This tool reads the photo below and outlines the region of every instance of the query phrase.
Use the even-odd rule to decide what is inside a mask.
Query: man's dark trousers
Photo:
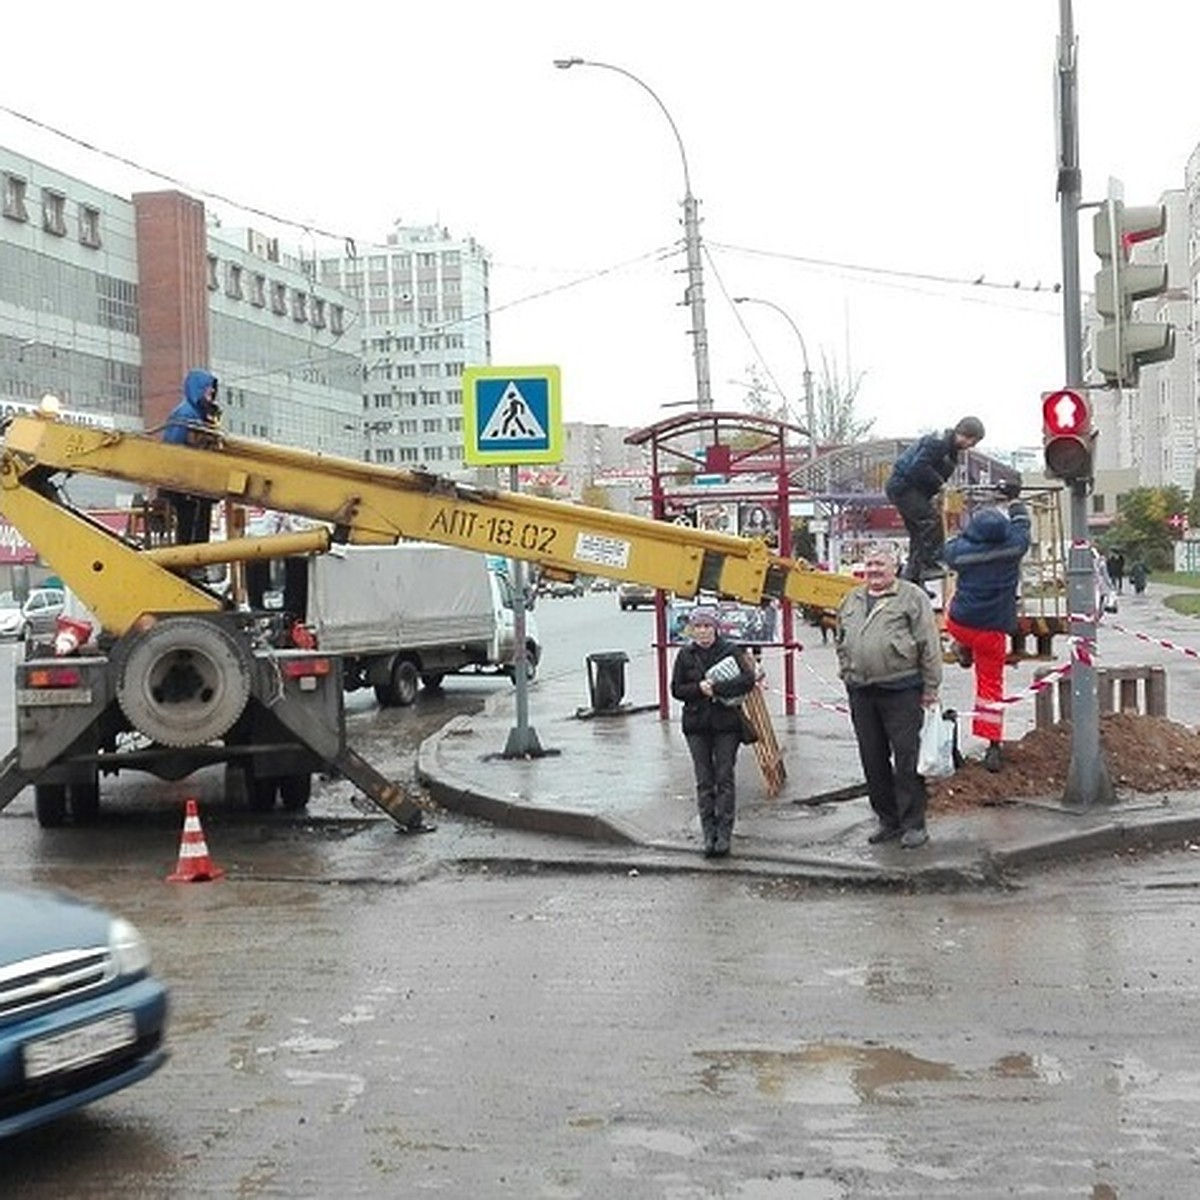
[[[935,567],[941,568],[944,548],[944,530],[941,515],[932,498],[916,487],[907,486],[888,490],[888,497],[900,513],[909,536],[909,552],[904,572],[905,577],[915,582],[920,582],[924,573]]]
[[[924,828],[927,795],[924,781],[916,770],[923,711],[920,687],[890,689],[878,686],[866,686],[848,691],[851,714],[871,806],[883,826],[905,830]]]

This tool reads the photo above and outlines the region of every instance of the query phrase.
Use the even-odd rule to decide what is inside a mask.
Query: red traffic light
[[[1092,469],[1092,444],[1095,436],[1091,428],[1091,411],[1087,399],[1080,393],[1067,388],[1043,395],[1043,420],[1044,454],[1047,473],[1070,482],[1090,477]]]
[[[1049,437],[1076,435],[1084,435],[1091,431],[1091,412],[1087,401],[1081,393],[1068,389],[1047,393],[1043,398],[1043,415],[1044,433]]]

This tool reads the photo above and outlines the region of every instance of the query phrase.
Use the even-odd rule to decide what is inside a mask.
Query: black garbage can
[[[625,666],[629,659],[625,651],[589,653],[586,660],[588,673],[589,694],[592,710],[597,713],[612,712],[618,710],[624,697],[625,687]]]

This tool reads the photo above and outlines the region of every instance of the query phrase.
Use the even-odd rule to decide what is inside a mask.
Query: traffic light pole
[[[1068,601],[1072,650],[1071,681],[1071,755],[1063,803],[1079,807],[1112,802],[1114,794],[1110,773],[1101,752],[1096,674],[1092,658],[1096,641],[1097,603],[1094,560],[1087,527],[1087,500],[1090,478],[1070,483],[1070,550],[1068,558]],[[1081,176],[1078,161],[1076,46],[1070,0],[1060,0],[1060,29],[1057,62],[1058,173],[1063,273],[1063,298],[1066,387],[1083,389],[1083,351],[1078,222],[1081,199]]]

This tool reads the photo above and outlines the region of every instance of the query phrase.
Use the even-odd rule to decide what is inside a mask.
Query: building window
[[[250,278],[249,300],[253,306],[261,308],[265,307],[266,279],[262,273],[253,273]]]
[[[443,266],[458,266],[461,262],[461,252],[456,250],[442,252],[442,262]]]
[[[441,371],[441,364],[437,362],[423,362],[420,366],[420,374],[421,378],[436,378],[440,377]]]
[[[428,462],[440,462],[443,458],[443,452],[441,447],[426,447],[424,453],[425,460]]]
[[[84,204],[79,205],[79,240],[81,244],[91,248],[99,248],[101,244],[100,227],[100,212],[97,208]]]
[[[465,368],[465,364],[461,362],[447,362],[445,365],[445,374],[449,377],[461,377]]]
[[[423,279],[418,281],[417,286],[417,291],[419,295],[436,295],[438,290],[437,279]]]
[[[331,333],[335,336],[341,336],[344,332],[344,310],[341,305],[331,304],[329,308],[329,325]]]
[[[438,309],[435,307],[428,307],[419,309],[418,318],[420,324],[427,326],[437,325],[438,319]]]
[[[314,328],[321,329],[325,328],[326,324],[326,304],[325,300],[314,296],[311,299],[311,313],[310,320]]]
[[[397,461],[415,463],[418,461],[418,450],[414,447],[400,447],[397,452]]]
[[[397,377],[403,379],[416,377],[416,368],[415,364],[409,363],[397,365]]]
[[[42,227],[46,232],[59,236],[65,236],[67,230],[65,216],[66,199],[64,195],[51,189],[42,189]]]
[[[26,198],[27,184],[25,179],[5,172],[4,179],[3,210],[5,216],[11,219],[24,222],[28,220],[28,214],[26,206]]]
[[[446,392],[447,402],[452,405],[462,405],[462,389],[451,389]]]
[[[426,391],[422,392],[422,404],[426,406],[440,406],[441,402],[441,391]]]
[[[287,315],[287,288],[285,284],[277,282],[271,282],[271,311],[278,315]]]
[[[307,322],[308,318],[308,314],[307,293],[298,290],[294,290],[291,299],[291,310],[293,319],[297,322],[302,323]]]
[[[461,433],[463,428],[463,418],[459,417],[450,417],[446,419],[446,429],[448,433]]]
[[[219,286],[218,273],[218,258],[211,254],[207,256],[207,286],[210,291],[217,291]]]
[[[401,406],[415,407],[417,403],[417,395],[415,391],[400,391],[399,396],[399,402]]]
[[[225,294],[234,299],[241,299],[243,295],[242,279],[243,275],[243,268],[238,264],[230,262],[226,266]]]

